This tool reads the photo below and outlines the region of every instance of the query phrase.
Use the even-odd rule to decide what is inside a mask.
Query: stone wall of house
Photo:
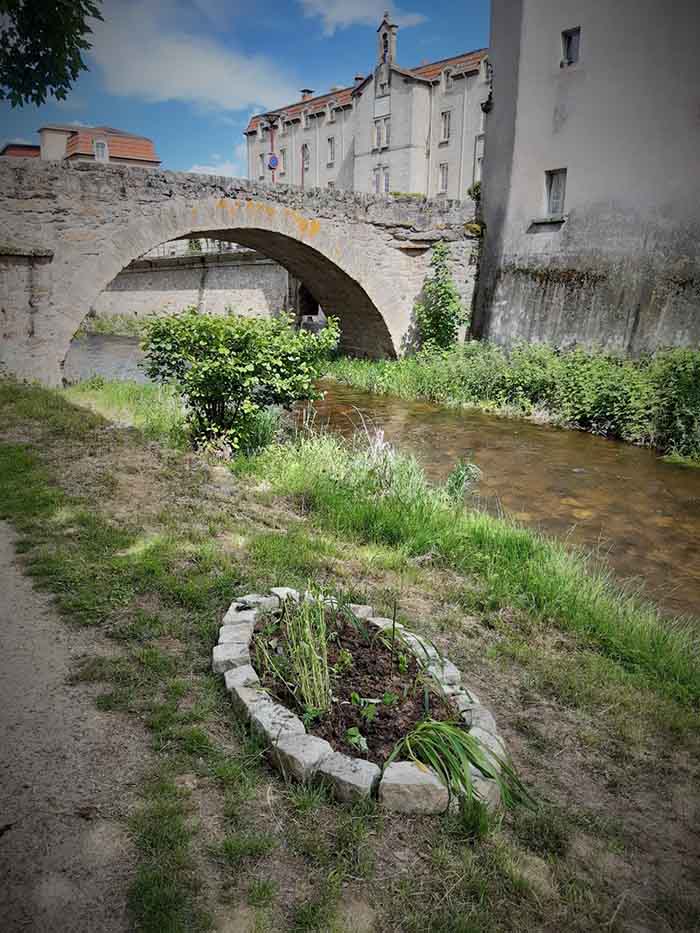
[[[296,291],[286,268],[254,251],[238,251],[234,253],[207,253],[136,260],[128,265],[99,296],[92,309],[94,316],[105,318],[115,315],[126,315],[140,318],[180,313],[191,306],[201,313],[220,315],[230,310],[238,314],[256,316],[268,316],[284,310],[295,310],[293,304]]]

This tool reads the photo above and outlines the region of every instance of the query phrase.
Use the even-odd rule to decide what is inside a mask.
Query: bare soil
[[[70,631],[53,609],[48,598],[37,592],[16,564],[13,533],[7,524],[0,522],[0,749],[0,892],[0,928],[6,933],[31,930],[58,933],[117,933],[129,929],[125,902],[135,863],[135,854],[126,823],[134,802],[135,791],[150,757],[144,730],[126,718],[95,709],[95,686],[69,684],[72,669],[83,654],[108,653],[110,645],[91,631]]]
[[[459,720],[458,711],[441,697],[421,674],[415,656],[397,640],[394,650],[370,627],[360,621],[353,624],[343,614],[330,610],[326,614],[326,625],[329,635],[327,649],[331,678],[332,703],[328,713],[310,722],[308,728],[313,734],[329,741],[336,750],[383,765],[389,757],[397,744],[418,722],[427,717],[440,721]],[[300,698],[278,677],[269,670],[258,671],[264,685],[283,703],[296,707],[299,713],[303,714]],[[286,641],[284,623],[272,630],[264,617],[256,623],[255,638],[263,643],[272,655],[278,648],[285,652]],[[367,742],[367,752],[348,742],[347,732],[356,727]],[[374,715],[368,718],[362,711],[374,707]],[[343,656],[349,658],[349,664],[343,664]]]

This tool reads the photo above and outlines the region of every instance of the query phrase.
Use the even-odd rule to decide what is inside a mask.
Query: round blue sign
[[[278,158],[275,154],[270,155],[268,165],[269,169],[273,170],[277,168],[279,163]]]

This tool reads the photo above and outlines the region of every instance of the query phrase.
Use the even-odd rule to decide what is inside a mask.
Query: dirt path
[[[136,860],[124,821],[133,804],[134,791],[148,762],[146,738],[114,713],[101,713],[94,707],[95,688],[67,682],[79,656],[106,652],[105,643],[88,631],[72,631],[59,619],[48,598],[35,590],[16,562],[13,533],[8,525],[0,522],[0,837],[0,929],[7,933],[21,930],[45,933],[123,931],[129,928],[125,899]]]

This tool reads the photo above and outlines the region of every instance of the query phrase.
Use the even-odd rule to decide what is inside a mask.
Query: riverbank
[[[395,361],[373,361],[343,358],[331,363],[326,376],[369,392],[394,395],[406,399],[424,399],[446,405],[476,407],[508,416],[525,417],[654,448],[687,463],[700,462],[700,350],[666,350],[636,362],[581,350],[560,353],[544,345],[524,345],[507,352],[498,346],[473,340],[445,353],[421,354]]]
[[[79,408],[57,392],[1,384],[0,509],[19,528],[24,564],[72,623],[98,626],[114,643],[113,657],[84,659],[82,678],[103,685],[98,706],[148,726],[161,764],[142,791],[143,815],[134,828],[142,856],[131,900],[134,916],[145,930],[223,928],[224,920],[242,930],[453,931],[469,926],[486,931],[562,930],[691,929],[699,915],[697,810],[698,714],[691,682],[675,665],[653,669],[643,659],[665,656],[666,635],[636,663],[587,633],[562,624],[570,609],[526,594],[547,546],[503,526],[501,542],[490,524],[439,536],[455,546],[435,553],[429,538],[446,518],[406,465],[401,496],[410,506],[400,528],[390,501],[349,507],[345,473],[320,476],[322,450],[281,447],[239,464],[236,474],[155,440],[130,427],[123,399],[118,426],[83,408],[97,405],[98,388],[84,394]],[[517,765],[542,805],[536,815],[514,811],[479,840],[453,818],[393,820],[373,810],[332,806],[321,793],[287,786],[264,764],[258,749],[238,727],[218,680],[208,673],[211,646],[231,594],[286,583],[304,587],[310,579],[390,614],[393,610],[449,653],[495,713]],[[503,546],[525,570],[516,588],[502,586]],[[455,560],[462,538],[491,561]],[[350,475],[362,477],[349,460]]]

